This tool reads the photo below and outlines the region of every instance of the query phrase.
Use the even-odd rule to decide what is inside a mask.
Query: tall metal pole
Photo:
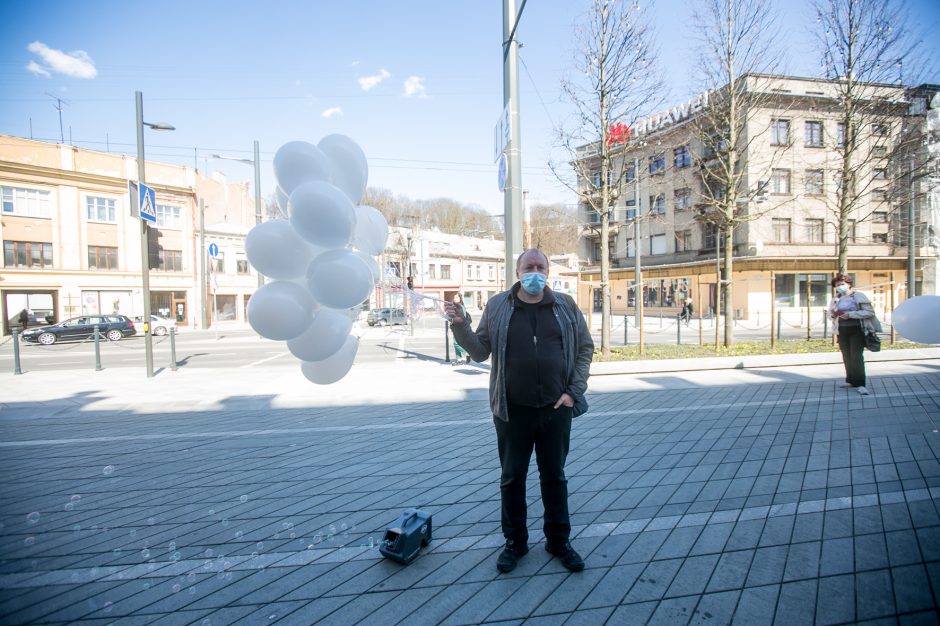
[[[639,159],[635,157],[633,161],[634,173],[634,203],[635,211],[633,229],[634,227],[634,256],[635,284],[634,288],[635,306],[635,325],[639,329],[641,324],[642,308],[642,287],[641,264],[640,225],[639,221],[641,204],[640,198],[639,177]]]
[[[507,287],[515,283],[515,260],[522,251],[522,196],[519,100],[518,59],[518,44],[515,38],[515,28],[521,9],[518,15],[515,8],[516,0],[503,0],[503,52],[504,106],[508,107],[510,112],[510,143],[506,149],[509,174],[504,193],[505,249],[506,264],[505,271]],[[521,5],[524,9],[525,0]]]
[[[153,362],[153,350],[151,328],[151,316],[149,277],[149,254],[148,225],[147,221],[140,216],[141,250],[141,264],[144,332],[146,374],[148,378],[154,377]],[[136,108],[137,138],[138,184],[145,184],[145,179],[144,129],[143,114],[142,93],[138,90],[135,94]]]
[[[262,218],[261,190],[260,183],[260,154],[259,143],[256,139],[253,143],[253,155],[254,175],[255,179],[254,184],[256,219],[256,224],[262,224]],[[258,287],[264,287],[264,276],[258,271]]]
[[[205,234],[205,206],[204,199],[200,198],[199,203],[200,218],[199,225],[199,266],[200,278],[199,282],[200,290],[200,313],[202,320],[202,329],[208,328],[210,324],[207,306],[207,292],[208,288],[207,269],[207,254]]]
[[[916,296],[915,289],[916,285],[915,274],[915,234],[914,211],[914,192],[913,177],[914,162],[911,158],[909,173],[909,185],[908,220],[908,233],[907,294],[907,298],[912,298]]]

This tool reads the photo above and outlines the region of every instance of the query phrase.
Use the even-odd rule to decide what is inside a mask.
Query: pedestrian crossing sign
[[[154,189],[148,186],[143,183],[139,183],[138,188],[138,198],[139,214],[140,218],[144,219],[155,224],[157,220],[156,216],[155,193]]]

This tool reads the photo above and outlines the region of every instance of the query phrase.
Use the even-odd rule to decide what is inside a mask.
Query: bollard
[[[95,360],[95,371],[102,371],[101,361],[100,356],[100,339],[99,326],[95,324],[94,329]]]
[[[677,318],[677,345],[681,345],[681,330],[682,322],[681,318]]]
[[[625,347],[628,343],[628,315],[624,313],[624,345]]]
[[[19,328],[13,328],[12,331],[13,348],[14,356],[14,375],[20,375],[23,373],[21,369],[19,345]]]
[[[781,337],[781,329],[782,311],[778,311],[777,314],[777,340],[779,341]]]
[[[450,351],[449,328],[450,324],[445,320],[444,324],[445,346],[445,361],[450,363]]]
[[[178,371],[175,344],[175,338],[177,330],[175,326],[170,328],[170,341],[171,363],[171,371]]]

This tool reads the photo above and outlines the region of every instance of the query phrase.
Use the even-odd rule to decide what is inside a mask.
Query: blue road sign
[[[216,243],[210,243],[208,247],[208,253],[211,258],[216,258],[219,253],[219,249]]]
[[[139,183],[138,187],[139,189],[138,198],[139,214],[140,218],[144,219],[155,224],[157,220],[156,216],[155,193],[154,189],[148,186],[143,183]]]

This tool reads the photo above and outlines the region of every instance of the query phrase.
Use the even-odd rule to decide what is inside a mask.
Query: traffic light
[[[148,234],[149,269],[162,269],[163,265],[163,261],[162,254],[163,248],[160,244],[160,239],[162,234],[159,229],[148,226],[147,230]]]
[[[407,287],[409,290],[413,290],[413,277],[409,276],[406,281]]]

